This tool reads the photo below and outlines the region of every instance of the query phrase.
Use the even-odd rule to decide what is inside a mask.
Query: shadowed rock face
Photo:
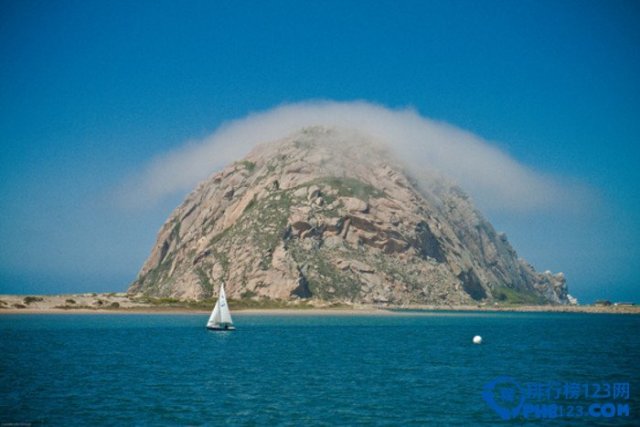
[[[503,234],[498,234],[474,207],[462,190],[440,178],[421,178],[419,183],[369,137],[351,131],[316,127],[304,129],[288,138],[257,147],[242,161],[232,164],[200,184],[173,213],[160,230],[156,244],[128,292],[154,296],[200,299],[215,296],[220,282],[225,281],[228,298],[315,299],[330,301],[406,304],[463,304],[494,300],[533,303],[539,302],[566,303],[566,286],[563,274],[538,273],[527,263],[519,259]]]

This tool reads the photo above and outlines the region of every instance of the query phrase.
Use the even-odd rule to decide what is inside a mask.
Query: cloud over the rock
[[[117,193],[120,204],[129,207],[140,207],[152,205],[169,196],[189,191],[200,181],[226,165],[243,157],[257,144],[281,139],[304,127],[318,125],[351,128],[365,132],[383,142],[414,171],[427,169],[441,173],[459,184],[485,209],[496,210],[523,211],[554,209],[581,205],[588,192],[583,187],[524,165],[481,137],[448,124],[423,117],[411,109],[394,110],[366,102],[309,101],[281,106],[226,123],[211,135],[199,141],[190,141],[170,152],[162,154],[151,160],[140,173],[127,179]]]

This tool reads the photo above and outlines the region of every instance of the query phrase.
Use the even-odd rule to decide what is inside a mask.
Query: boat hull
[[[232,331],[236,329],[234,326],[223,327],[213,326],[207,326],[205,327],[209,330],[216,331]]]

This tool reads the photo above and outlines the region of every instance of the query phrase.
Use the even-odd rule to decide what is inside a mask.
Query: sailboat
[[[228,306],[224,289],[224,284],[221,284],[219,297],[209,319],[206,327],[210,330],[225,331],[235,330]]]

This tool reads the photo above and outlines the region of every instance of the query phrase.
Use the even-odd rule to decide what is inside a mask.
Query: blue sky
[[[125,290],[150,250],[159,226],[185,195],[180,192],[142,209],[122,209],[110,195],[156,157],[213,133],[220,124],[287,103],[318,99],[342,101],[363,100],[394,109],[412,107],[422,116],[444,121],[484,138],[525,166],[588,187],[594,198],[581,212],[551,211],[504,212],[486,207],[487,215],[498,230],[506,231],[517,252],[540,270],[565,271],[571,293],[586,302],[600,297],[640,301],[638,268],[640,227],[639,157],[640,125],[640,5],[634,1],[548,1],[336,2],[4,1],[0,1],[0,242],[0,293],[42,293]]]

